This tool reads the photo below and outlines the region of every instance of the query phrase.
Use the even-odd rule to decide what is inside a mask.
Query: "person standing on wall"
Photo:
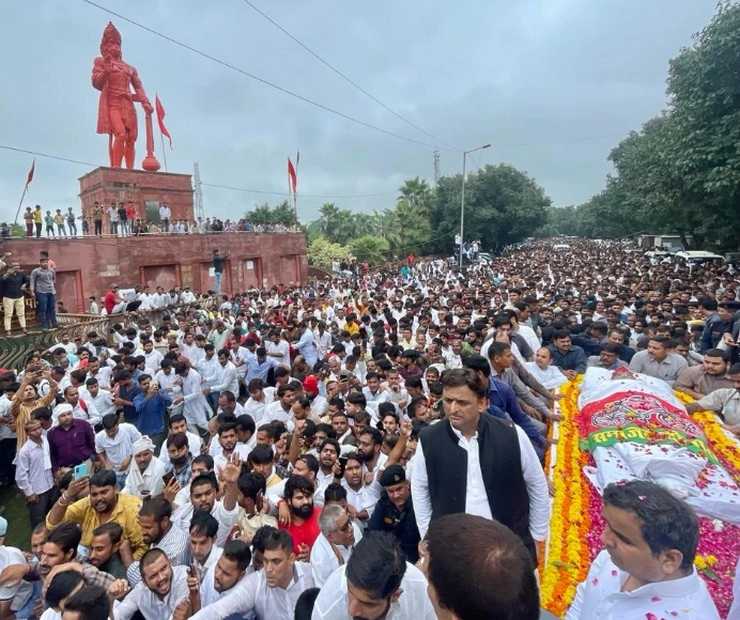
[[[227,251],[225,255],[220,255],[218,249],[213,249],[213,265],[215,281],[215,292],[218,293],[220,292],[221,283],[223,274],[223,268],[225,260],[229,257],[230,251]]]
[[[39,266],[31,272],[29,289],[33,292],[36,298],[40,325],[41,325],[42,331],[46,331],[50,325],[54,329],[58,328],[56,313],[56,292],[55,288],[56,276],[55,272],[50,266],[50,258],[42,256],[39,262]]]

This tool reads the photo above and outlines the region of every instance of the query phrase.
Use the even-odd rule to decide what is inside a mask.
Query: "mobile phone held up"
[[[85,462],[74,467],[74,478],[75,480],[86,477],[88,474],[88,466]]]

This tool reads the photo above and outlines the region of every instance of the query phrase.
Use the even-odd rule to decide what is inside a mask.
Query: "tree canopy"
[[[605,190],[581,206],[550,210],[548,223],[541,233],[581,234],[585,236],[618,237],[637,232],[680,234],[686,248],[704,249],[710,245],[723,250],[740,247],[740,229],[732,225],[737,216],[740,197],[740,72],[740,5],[723,0],[709,24],[693,37],[692,45],[684,48],[670,61],[667,81],[668,107],[659,115],[647,121],[639,131],[632,132],[609,153],[616,173],[607,177]]]

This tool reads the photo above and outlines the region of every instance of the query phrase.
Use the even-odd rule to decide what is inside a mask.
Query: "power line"
[[[74,164],[97,168],[100,164],[93,163],[26,149],[0,144],[0,150],[4,150],[36,156]],[[202,186],[210,187],[242,192],[283,196],[290,196],[285,192],[280,192],[250,188],[242,188],[224,185],[201,182]],[[307,198],[363,198],[378,197],[397,194],[398,190],[393,191],[367,194],[345,195],[302,194],[300,195]]]
[[[378,197],[398,194],[398,190],[393,191],[367,194],[345,195],[302,194],[299,196],[307,198],[363,198]],[[203,186],[223,189],[242,192],[284,196],[290,196],[291,194],[284,192],[250,189],[252,188],[243,188],[207,183],[202,183]]]
[[[249,0],[242,1],[250,7],[288,37],[332,71],[376,103],[405,123],[433,140],[442,144],[452,150],[462,151],[462,149],[453,146],[423,129],[381,101],[314,51],[256,6]]]
[[[435,145],[401,135],[381,128],[324,105],[302,95],[296,93],[229,63],[162,33],[104,7],[91,0],[81,0],[85,3],[167,41],[194,53],[281,92],[296,98],[313,106],[370,129],[405,141],[431,148],[436,148]]]

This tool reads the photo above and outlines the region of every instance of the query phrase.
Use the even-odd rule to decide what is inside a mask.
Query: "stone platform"
[[[107,209],[113,203],[133,201],[137,212],[137,217],[159,224],[159,208],[162,203],[167,203],[171,211],[171,220],[194,220],[194,202],[191,175],[161,172],[150,172],[117,168],[99,167],[79,178],[80,186],[80,197],[83,211],[89,219],[91,231],[93,229],[92,216],[93,203],[97,201]],[[108,217],[105,213],[103,231],[109,232]]]

